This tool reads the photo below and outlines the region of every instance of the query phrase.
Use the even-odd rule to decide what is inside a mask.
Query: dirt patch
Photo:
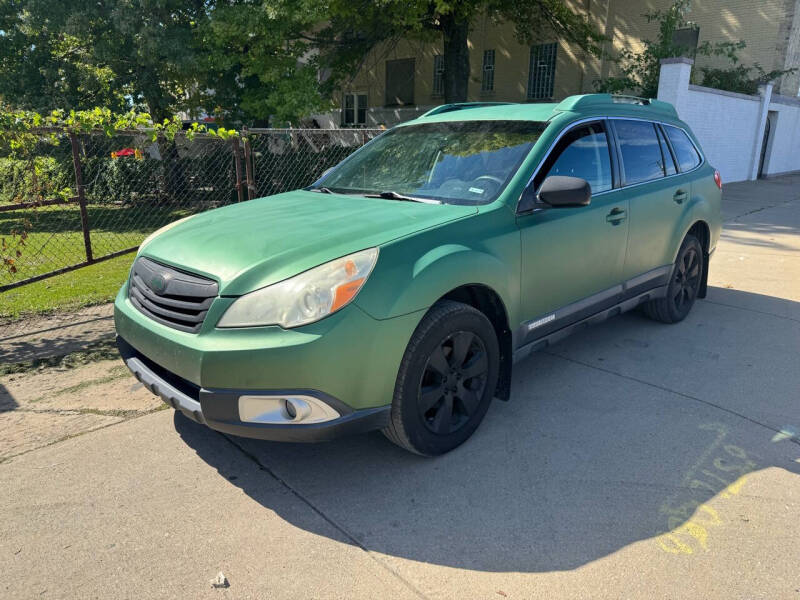
[[[121,360],[97,360],[89,363],[86,356],[75,357],[69,354],[55,366],[40,364],[38,368],[0,376],[0,462],[16,455],[78,435],[167,407],[160,399],[149,392],[131,375]]]
[[[29,363],[44,359],[63,356],[73,353],[87,350],[97,343],[114,339],[113,304],[102,304],[67,313],[58,313],[43,317],[28,318],[0,323],[0,363],[10,364]]]

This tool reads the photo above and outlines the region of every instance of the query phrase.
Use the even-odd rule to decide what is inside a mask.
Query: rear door
[[[665,267],[673,262],[675,249],[674,234],[676,226],[691,197],[691,176],[679,172],[670,146],[660,125],[646,120],[626,119],[611,119],[618,145],[622,183],[630,204],[628,243],[622,278],[627,281],[637,279],[637,287],[653,287],[666,273]]]

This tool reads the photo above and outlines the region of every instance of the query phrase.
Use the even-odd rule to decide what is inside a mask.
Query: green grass
[[[126,278],[135,254],[131,253],[60,275],[0,293],[0,320],[15,319],[25,316],[47,314],[52,312],[73,310],[82,307],[112,301],[120,287]]]
[[[15,261],[16,272],[12,273],[7,269],[0,270],[0,285],[22,280],[85,261],[86,257],[78,205],[71,204],[66,206],[53,206],[0,213],[0,236],[14,249],[17,242],[14,233],[26,230],[28,236],[20,250],[21,254]],[[137,246],[153,231],[170,222],[187,215],[189,211],[172,207],[146,204],[113,205],[89,205],[87,209],[93,255],[98,258],[111,253]]]
[[[0,212],[0,235],[13,250],[18,239],[13,233],[24,230],[28,233],[24,246],[20,246],[21,255],[15,259],[15,273],[0,265],[0,285],[12,283],[86,261],[85,252],[78,205],[68,205],[4,212]],[[82,307],[112,301],[127,275],[135,253],[125,255],[34,283],[0,293],[0,323],[22,317],[77,309]],[[87,207],[94,256],[98,258],[114,252],[138,246],[151,232],[166,224],[189,214],[189,210],[148,204],[125,205],[91,205]]]

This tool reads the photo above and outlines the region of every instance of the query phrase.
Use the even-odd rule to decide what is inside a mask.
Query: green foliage
[[[207,26],[201,32],[205,52],[199,61],[205,76],[200,89],[215,90],[198,103],[214,109],[214,113],[227,121],[240,121],[262,126],[282,126],[329,106],[321,94],[317,78],[318,64],[313,52],[316,40],[312,32],[328,19],[325,2],[318,0],[232,0],[213,3]]]
[[[12,158],[0,158],[0,202],[14,203],[33,202],[49,199],[60,198],[65,199],[72,195],[72,189],[74,181],[71,164],[67,165],[62,161],[53,156],[34,156],[27,160],[23,160]]]
[[[756,63],[751,67],[737,64],[726,69],[706,67],[699,67],[701,85],[712,88],[752,95],[757,94],[759,85],[765,84],[797,70],[796,68],[785,70],[773,70],[768,72],[763,69],[760,64]]]
[[[83,110],[54,110],[45,115],[32,111],[12,110],[0,105],[0,201],[18,203],[58,199],[67,200],[75,195],[75,180],[71,146],[66,134],[102,133],[108,138],[122,131],[136,132],[125,141],[128,145],[137,147],[136,156],[116,159],[110,155],[81,157],[85,183],[92,182],[87,192],[88,199],[103,203],[129,201],[137,197],[141,189],[170,191],[178,183],[186,187],[189,173],[221,172],[220,178],[228,175],[224,170],[214,169],[201,158],[181,158],[175,148],[176,135],[184,136],[189,144],[195,143],[197,134],[206,133],[209,137],[226,140],[239,135],[237,131],[221,127],[213,131],[197,123],[181,134],[181,120],[174,116],[154,123],[149,114],[132,111],[116,114],[106,107]],[[28,245],[28,236],[32,229],[31,220],[23,219],[0,239],[0,263],[12,274],[17,272],[17,262]],[[163,160],[144,160],[143,141],[157,142],[165,148]],[[203,191],[197,189],[198,202],[203,200]],[[192,189],[184,188],[184,193],[190,193]]]
[[[732,64],[727,68],[699,68],[701,78],[696,82],[707,87],[752,94],[757,92],[758,85],[792,72],[797,69],[765,71],[757,64],[752,67],[745,67],[739,64],[738,52],[746,46],[745,41],[712,43],[705,41],[693,49],[674,43],[674,35],[677,30],[696,26],[686,18],[691,5],[691,0],[675,0],[669,8],[650,12],[643,15],[648,23],[657,22],[659,26],[657,38],[653,40],[643,40],[644,49],[639,52],[624,48],[615,59],[620,68],[621,75],[594,81],[596,91],[607,93],[633,93],[640,96],[653,98],[657,96],[661,59],[682,56],[695,58],[699,56],[712,57],[722,57]],[[751,75],[751,71],[756,71],[756,76]],[[697,70],[692,76],[697,78]]]
[[[144,2],[129,0],[0,0],[0,99],[18,108],[46,114],[56,108],[89,109],[94,106],[107,106],[116,114],[131,108],[151,114],[157,123],[182,110],[196,117],[203,109],[228,123],[266,124],[272,116],[279,123],[295,121],[324,105],[319,93],[314,59],[301,60],[313,47],[307,33],[326,20],[326,2],[313,0],[150,0]]]

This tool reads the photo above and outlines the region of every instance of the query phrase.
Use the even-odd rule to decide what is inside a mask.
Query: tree
[[[326,106],[318,81],[319,64],[312,31],[327,19],[326,3],[320,0],[230,0],[213,4],[208,27],[203,30],[201,42],[206,51],[201,61],[205,89],[214,91],[203,102],[231,120],[276,125],[297,122],[300,118]]]
[[[624,48],[614,60],[620,67],[621,75],[595,81],[596,91],[612,93],[632,92],[640,96],[653,98],[657,96],[661,59],[682,56],[694,58],[698,56],[717,56],[728,60],[731,66],[724,68],[703,67],[693,72],[693,78],[702,85],[742,93],[755,94],[759,84],[773,80],[797,69],[765,71],[758,63],[749,68],[739,64],[738,52],[746,46],[745,41],[712,43],[707,41],[694,48],[686,47],[675,41],[675,34],[677,30],[696,26],[686,18],[691,5],[691,0],[676,0],[669,8],[644,14],[648,23],[657,22],[659,26],[656,40],[643,39],[644,50],[637,52]],[[750,75],[755,70],[755,76]]]
[[[118,109],[133,105],[145,106],[157,121],[171,116],[186,104],[187,93],[195,79],[197,58],[199,51],[195,33],[207,19],[205,0],[100,0],[93,2],[78,0],[5,0],[0,6],[0,28],[4,33],[0,47],[0,94],[6,102],[19,108],[46,111],[56,108],[79,109],[102,106]]]
[[[230,121],[264,123],[273,115],[280,121],[294,120],[321,105],[311,41],[303,34],[325,19],[323,0],[95,0],[0,0],[0,99],[17,108],[47,112],[55,108],[82,109],[103,106],[116,110],[145,109],[158,123],[184,109],[191,113],[204,109]]]
[[[331,67],[334,74],[333,85],[342,75],[355,70],[365,54],[379,43],[406,37],[426,41],[442,40],[444,60],[444,91],[445,103],[466,101],[470,73],[468,36],[472,22],[480,15],[486,14],[497,22],[507,21],[514,23],[516,36],[521,43],[529,44],[542,35],[554,35],[594,54],[601,53],[600,44],[605,38],[584,15],[577,14],[562,0],[381,0],[373,2],[355,2],[344,0],[330,0],[330,25],[315,38],[320,48],[322,64]]]

